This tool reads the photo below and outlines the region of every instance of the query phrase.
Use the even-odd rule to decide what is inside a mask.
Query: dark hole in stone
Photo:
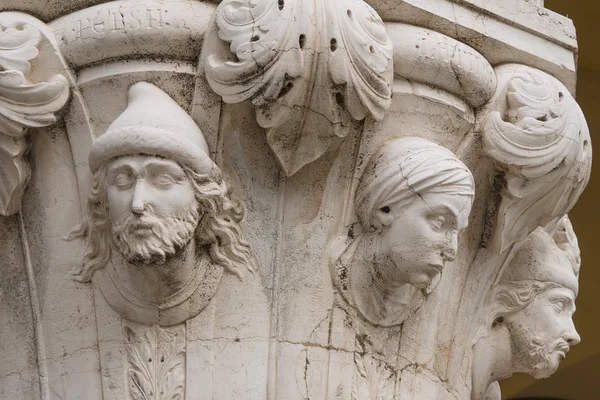
[[[542,116],[537,118],[537,120],[542,122],[546,122],[548,119],[546,115],[544,115]]]
[[[381,211],[385,213],[389,213],[391,211],[389,206],[385,206],[381,208]]]
[[[278,97],[282,97],[286,95],[293,87],[293,83],[292,82],[288,82],[281,90]]]
[[[148,362],[152,362],[152,358],[150,358],[149,357]]]
[[[302,33],[299,37],[299,45],[301,49],[304,48],[306,36],[303,34]]]
[[[252,37],[250,41],[253,42],[255,42],[259,40],[260,38],[260,36],[258,35],[256,35]]]
[[[279,10],[282,10],[284,7],[284,0],[278,0],[278,6]]]
[[[558,95],[560,100],[562,100],[564,96],[562,92],[559,92]]]
[[[341,107],[345,106],[344,105],[344,97],[342,93],[338,92],[337,92],[335,96],[337,104]]]
[[[375,52],[375,50],[373,46],[371,46],[373,45],[369,46],[369,50],[373,55]]]
[[[352,18],[352,14],[351,10],[348,9],[347,12],[348,17]]]
[[[336,51],[337,47],[337,40],[334,38],[333,37],[330,41],[330,48],[332,52]]]
[[[160,361],[161,361],[162,364],[164,361],[164,356],[162,356]]]

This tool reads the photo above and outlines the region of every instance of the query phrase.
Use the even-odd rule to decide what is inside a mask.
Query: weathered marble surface
[[[585,119],[574,98],[577,41],[571,21],[543,8],[543,1],[417,0],[258,0],[4,1],[0,6],[0,243],[0,321],[0,399],[500,399],[497,381],[519,371],[546,378],[580,339],[572,322],[581,262],[576,236],[567,215],[586,186],[591,168],[591,142]]]

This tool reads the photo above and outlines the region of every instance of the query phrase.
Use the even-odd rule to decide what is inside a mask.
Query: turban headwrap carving
[[[457,157],[453,152],[428,140],[414,137],[407,137],[393,140],[385,144],[369,162],[359,182],[356,193],[355,209],[361,223],[365,229],[372,232],[380,229],[380,223],[375,219],[376,211],[386,206],[391,208],[395,205],[409,201],[418,196],[428,193],[439,193],[474,197],[474,182],[471,172]]]

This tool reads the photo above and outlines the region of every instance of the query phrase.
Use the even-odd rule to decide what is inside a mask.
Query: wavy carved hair
[[[221,266],[242,280],[244,269],[254,273],[256,269],[250,246],[244,239],[239,224],[244,216],[244,209],[241,203],[231,195],[229,189],[224,196],[208,197],[202,194],[202,186],[207,181],[207,176],[199,174],[183,164],[182,168],[193,187],[201,216],[195,235],[197,249],[208,254],[214,263]],[[107,170],[107,164],[103,164],[94,175],[93,183],[88,200],[87,212],[84,216],[82,224],[76,227],[69,235],[67,240],[72,240],[78,238],[85,238],[86,246],[83,264],[76,269],[73,274],[75,279],[82,282],[90,282],[95,272],[106,265],[110,261],[112,249],[111,222],[109,216],[106,178]]]
[[[492,289],[491,297],[488,304],[491,304],[491,309],[487,312],[483,319],[483,324],[480,324],[475,334],[473,344],[482,338],[489,336],[491,330],[496,324],[498,319],[525,309],[536,297],[550,289],[562,287],[560,284],[552,282],[542,282],[534,280],[525,280],[521,281],[517,281],[498,283]]]
[[[519,311],[527,307],[536,297],[550,289],[563,287],[559,284],[554,282],[542,282],[534,280],[527,280],[523,281],[519,281],[500,283],[495,286],[492,302],[493,306],[492,311],[489,316],[490,320],[488,326],[489,328],[497,318],[509,315]]]

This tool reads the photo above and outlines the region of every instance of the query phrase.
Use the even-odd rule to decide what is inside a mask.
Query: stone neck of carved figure
[[[113,251],[112,259],[109,267],[111,276],[118,287],[124,287],[122,293],[130,293],[134,297],[151,304],[161,305],[181,293],[188,287],[198,273],[197,269],[202,265],[196,262],[195,242],[193,238],[186,248],[180,253],[168,259],[162,264],[137,265],[126,262],[117,251]],[[199,272],[203,274],[204,270]]]
[[[472,391],[471,400],[500,400],[500,393],[498,389],[497,381],[505,379],[509,377],[514,373],[512,351],[507,326],[500,326],[493,329],[489,336],[484,337],[477,342],[473,349]]]
[[[161,265],[136,266],[125,262],[119,254],[114,254],[110,263],[95,273],[93,280],[111,308],[125,319],[149,325],[157,324],[163,326],[168,326],[183,322],[201,312],[208,304],[216,292],[223,273],[223,267],[215,263],[201,249],[197,249],[193,240],[182,254]]]
[[[355,307],[364,318],[373,324],[388,327],[403,323],[410,311],[410,306],[418,289],[407,283],[399,285],[392,285],[377,278],[374,268],[372,252],[373,246],[372,241],[368,238],[360,239],[348,268],[348,287],[350,298],[349,302]]]

